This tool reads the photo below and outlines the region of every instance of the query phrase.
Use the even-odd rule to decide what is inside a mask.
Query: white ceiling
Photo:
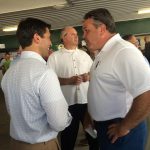
[[[93,9],[98,8],[106,8],[111,12],[114,17],[115,21],[122,21],[138,19],[145,18],[150,18],[150,14],[146,14],[140,15],[137,14],[137,11],[142,8],[150,8],[150,0],[65,0],[69,3],[64,8],[60,7],[52,7],[54,6],[64,4],[64,0],[0,0],[0,36],[8,34],[16,34],[13,32],[6,33],[2,32],[2,28],[6,26],[10,26],[17,25],[20,20],[27,17],[33,17],[41,19],[51,24],[52,25],[52,29],[59,29],[69,25],[76,26],[78,26],[82,24],[82,19],[85,13]]]
[[[57,5],[61,5],[67,3],[67,1],[65,0],[27,0],[23,1],[19,0],[0,0],[0,14],[14,12],[25,10],[40,8],[44,7],[48,7]]]

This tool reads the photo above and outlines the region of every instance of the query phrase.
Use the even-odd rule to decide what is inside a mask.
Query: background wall
[[[150,18],[144,18],[146,19],[141,19],[128,21],[116,22],[117,32],[118,32],[122,35],[128,34],[143,35],[150,34]],[[0,36],[0,44],[5,44],[6,50],[12,51],[17,48],[19,44],[15,35],[8,35],[6,36]],[[52,33],[52,39],[53,45],[53,49],[56,50],[56,46],[54,46],[60,43],[60,31],[62,30],[53,30]],[[80,26],[78,27],[74,27],[77,29],[80,41],[82,38],[82,27]]]
[[[123,35],[128,34],[133,34],[137,35],[150,34],[150,18],[146,18],[144,19],[135,20],[127,21],[118,22],[116,23],[117,29],[118,32]]]

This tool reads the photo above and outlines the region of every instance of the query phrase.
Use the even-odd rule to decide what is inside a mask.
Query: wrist
[[[129,133],[130,132],[130,128],[128,127],[126,123],[125,124],[123,120],[121,123],[120,121],[120,131],[122,132]]]

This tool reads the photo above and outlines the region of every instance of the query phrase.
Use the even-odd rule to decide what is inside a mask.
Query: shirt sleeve
[[[150,68],[148,64],[146,62],[143,55],[142,54],[138,49],[134,49],[129,47],[119,52],[114,61],[114,71],[117,76],[117,77],[126,89],[133,97],[134,98],[149,90],[150,90]]]
[[[42,78],[41,81],[39,89],[40,89],[39,94],[41,102],[41,104],[46,113],[48,122],[51,128],[58,132],[64,130],[71,122],[72,118],[69,112],[68,111],[68,105],[64,97],[60,88],[60,85],[57,77],[53,70],[51,70],[49,69]]]

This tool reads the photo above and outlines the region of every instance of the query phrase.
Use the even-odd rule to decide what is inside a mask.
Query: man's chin
[[[91,45],[87,45],[87,46],[89,50],[89,51],[93,51],[94,50],[92,46]]]
[[[90,52],[94,52],[98,50],[96,49],[91,47],[89,50]]]

